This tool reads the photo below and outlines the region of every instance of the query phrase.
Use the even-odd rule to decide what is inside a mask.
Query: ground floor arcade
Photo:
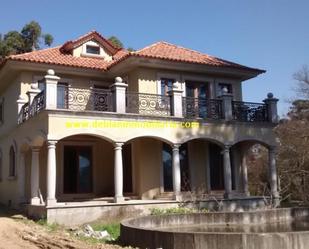
[[[215,140],[203,137],[190,139],[181,143],[174,143],[159,137],[139,137],[123,142],[115,142],[108,139],[92,135],[77,134],[57,140],[46,140],[40,147],[36,146],[22,145],[19,150],[18,181],[20,201],[34,206],[39,205],[45,205],[49,207],[56,206],[64,202],[79,202],[93,200],[109,203],[124,203],[134,200],[181,200],[186,193],[191,192],[197,193],[206,198],[212,196],[226,198],[249,196],[246,154],[250,148],[257,141],[247,140],[239,141],[234,144],[227,145]],[[270,189],[272,197],[278,197],[275,155],[275,147],[264,144],[268,151],[268,172]]]

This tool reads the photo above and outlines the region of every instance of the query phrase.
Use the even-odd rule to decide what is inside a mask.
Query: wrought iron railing
[[[113,111],[112,98],[112,91],[105,89],[87,88],[67,87],[62,87],[61,90],[59,88],[58,91],[57,109],[66,109],[76,111],[96,111],[109,112]]]
[[[171,114],[170,96],[151,94],[132,92],[127,92],[126,95],[126,112],[129,113],[136,113],[145,115],[166,116],[170,116]]]
[[[214,99],[199,98],[187,97],[183,97],[183,116],[186,118],[196,118],[211,119],[218,120],[223,118],[222,105],[222,100]]]
[[[22,123],[28,119],[29,117],[29,103],[25,103],[21,108],[21,109],[18,116],[18,124]]]
[[[34,116],[43,109],[45,108],[45,91],[42,91],[35,96],[29,109],[29,115],[30,117]]]
[[[233,119],[237,121],[246,122],[266,122],[268,121],[267,110],[267,105],[262,103],[240,102],[242,101],[233,101],[232,103],[232,107]]]

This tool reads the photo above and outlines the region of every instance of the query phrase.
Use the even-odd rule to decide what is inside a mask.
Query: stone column
[[[60,79],[57,75],[56,77],[54,70],[50,69],[48,70],[47,71],[47,76],[46,74],[44,78],[45,80],[45,98],[46,109],[57,109],[57,86],[58,82]]]
[[[224,121],[229,121],[233,120],[232,105],[233,95],[228,93],[228,89],[227,88],[223,88],[222,90],[223,92],[222,96],[219,97],[222,99],[222,104],[223,118],[226,120]]]
[[[32,147],[31,150],[32,150],[31,167],[31,204],[34,205],[38,205],[40,204],[39,191],[39,152],[40,148],[38,147]]]
[[[125,113],[126,111],[126,89],[128,85],[125,83],[123,81],[121,77],[116,77],[115,79],[115,83],[110,87],[113,93],[113,111],[117,112],[118,113]]]
[[[168,92],[168,93],[171,97],[171,112],[172,116],[179,117],[183,117],[183,113],[182,96],[183,90],[179,89],[178,84],[174,83],[173,85],[173,89]]]
[[[224,177],[224,181],[225,189],[224,198],[229,199],[230,199],[232,190],[232,176],[231,171],[230,152],[230,147],[229,145],[225,145],[223,151],[223,159]]]
[[[24,152],[20,152],[19,159],[18,176],[18,183],[19,197],[19,201],[20,203],[24,203],[26,202],[25,193],[25,154]]]
[[[56,196],[56,148],[56,142],[58,141],[49,140],[47,143],[48,152],[47,159],[47,177],[46,175],[47,183],[47,196],[46,205],[48,206],[53,205],[57,203]]]
[[[272,146],[273,147],[269,147],[268,152],[269,150],[269,180],[271,191],[271,195],[274,201],[273,205],[278,206],[279,204],[279,197],[277,181],[277,177],[276,160],[276,147]]]
[[[242,147],[243,152],[242,150],[241,159],[242,179],[243,187],[243,191],[245,195],[246,196],[250,196],[248,184],[248,180],[247,165],[247,160],[246,153],[243,149]]]
[[[122,147],[123,143],[115,143],[115,147],[114,149],[115,153],[114,164],[114,181],[115,187],[114,185],[115,190],[115,194],[114,201],[117,203],[122,202],[124,201],[123,192],[123,170],[122,151]]]
[[[272,93],[268,93],[267,96],[268,97],[264,100],[263,101],[267,106],[267,113],[268,121],[272,123],[278,123],[279,119],[277,111],[277,105],[278,99],[274,97]]]
[[[173,180],[173,186],[174,196],[176,200],[180,200],[181,196],[180,197],[181,191],[181,175],[180,162],[179,149],[180,145],[178,144],[174,144],[173,147],[172,152],[173,150],[172,161]]]

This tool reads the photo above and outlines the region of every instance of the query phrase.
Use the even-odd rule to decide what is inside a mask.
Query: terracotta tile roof
[[[225,60],[196,51],[179,46],[162,41],[153,44],[142,49],[132,53],[136,56],[161,59],[182,62],[202,64],[213,66],[222,67],[230,67],[251,70],[255,70],[263,72],[265,71],[259,69],[251,68],[238,64]]]
[[[108,50],[113,55],[118,51],[122,49],[113,45],[110,41],[105,38],[99,33],[96,31],[92,31],[74,40],[71,40],[64,43],[60,49],[61,51],[66,52],[70,51],[75,48],[82,45],[84,43],[91,40],[95,40]]]
[[[201,64],[218,67],[229,67],[254,71],[258,73],[266,72],[259,69],[251,68],[202,53],[165,42],[161,42],[155,43],[140,50],[133,52],[129,52],[125,49],[117,48],[113,45],[96,31],[93,31],[75,40],[67,42],[61,46],[54,47],[22,54],[8,56],[4,61],[0,62],[1,67],[8,60],[23,61],[67,66],[100,70],[107,70],[129,57],[143,57],[167,60],[171,61]],[[77,57],[72,55],[72,50],[90,40],[95,40],[107,49],[112,55],[113,61],[106,61],[101,58]]]
[[[109,65],[110,65],[121,59],[129,53],[128,51],[124,50],[119,50],[113,57],[113,61],[106,61],[100,58],[80,57],[76,57],[70,54],[64,53],[60,50],[61,46],[57,46],[59,47],[50,48],[31,52],[17,55],[12,55],[6,58],[6,60],[13,60],[40,63],[59,65],[76,67],[103,70],[107,70]]]

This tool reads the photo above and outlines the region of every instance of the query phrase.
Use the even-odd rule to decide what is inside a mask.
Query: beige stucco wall
[[[93,40],[93,41],[91,40],[74,49],[73,52],[73,56],[79,57],[83,56],[87,56],[86,49],[86,47],[87,45],[98,46],[100,47],[100,56],[101,56],[107,61],[111,61],[112,59],[112,55],[103,47],[97,42]]]
[[[152,199],[160,193],[160,176],[162,161],[162,142],[151,138],[141,138],[136,140],[132,143],[133,159],[133,166],[135,174],[134,179],[135,191],[137,195],[143,199]]]
[[[208,159],[208,145],[207,141],[199,140],[188,141],[188,155],[191,185],[191,190],[202,191],[202,190],[206,190],[207,182],[206,171]]]

